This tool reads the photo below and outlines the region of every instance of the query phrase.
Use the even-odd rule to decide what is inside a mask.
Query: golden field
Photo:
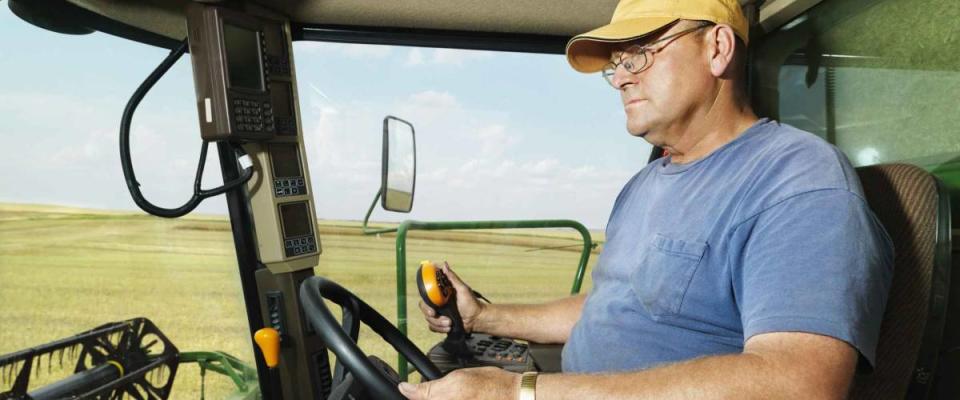
[[[247,326],[230,228],[226,217],[193,216],[172,220],[157,218],[134,212],[111,212],[44,206],[0,204],[0,354],[5,354],[77,334],[107,322],[143,316],[153,321],[181,351],[224,351],[252,364],[253,352]],[[489,231],[411,232],[408,239],[407,296],[410,338],[425,351],[443,337],[428,331],[416,307],[416,264],[421,259],[447,260],[470,285],[495,302],[535,302],[568,295],[579,256],[579,234],[571,230],[501,230]],[[396,321],[395,235],[364,236],[357,222],[323,221],[318,225],[323,251],[315,274],[330,278],[360,296],[392,321]],[[188,365],[177,371],[173,399],[200,399],[200,375],[196,366]],[[396,353],[369,331],[361,331],[360,347],[395,365]],[[228,379],[210,373],[206,380],[206,398],[221,399],[235,390]],[[48,374],[46,363],[34,384],[64,377],[55,364]],[[9,388],[0,375],[0,392]],[[583,290],[589,288],[589,268]],[[596,249],[589,264],[596,262]]]

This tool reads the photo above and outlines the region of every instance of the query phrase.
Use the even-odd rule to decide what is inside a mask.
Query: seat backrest
[[[948,194],[940,181],[919,167],[903,164],[883,164],[857,168],[867,202],[892,239],[895,249],[894,275],[881,329],[874,372],[856,376],[850,399],[926,399],[931,387],[944,326],[950,270],[950,214]]]

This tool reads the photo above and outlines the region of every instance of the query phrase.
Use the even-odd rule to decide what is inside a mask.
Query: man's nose
[[[622,89],[629,85],[637,83],[638,74],[634,74],[628,71],[625,66],[621,64],[622,65],[618,65],[614,72],[613,82],[615,87],[619,89]]]

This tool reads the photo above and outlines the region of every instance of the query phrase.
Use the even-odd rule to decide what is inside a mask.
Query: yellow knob
[[[421,264],[420,272],[424,290],[427,296],[434,307],[442,307],[446,305],[451,296],[452,291],[450,285],[442,271],[431,261],[425,259]]]
[[[279,361],[280,336],[277,330],[268,327],[260,329],[255,333],[254,338],[262,353],[265,361],[268,367],[273,368],[277,366]]]

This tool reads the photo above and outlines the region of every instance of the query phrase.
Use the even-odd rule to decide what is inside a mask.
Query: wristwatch
[[[518,400],[536,400],[536,383],[539,372],[529,371],[522,373]]]

